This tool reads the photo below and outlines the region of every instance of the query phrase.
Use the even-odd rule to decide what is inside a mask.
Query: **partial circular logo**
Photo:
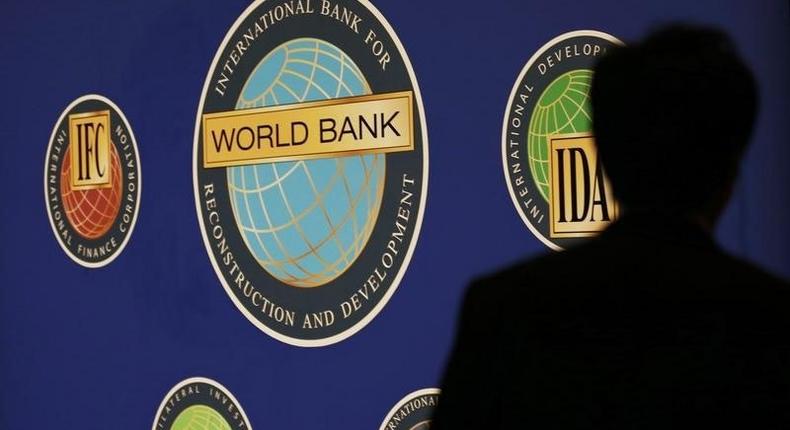
[[[202,235],[217,276],[238,309],[257,327],[282,342],[300,346],[322,346],[341,341],[366,326],[385,305],[401,281],[415,247],[422,220],[427,189],[428,145],[423,108],[415,75],[405,51],[391,27],[376,8],[367,1],[345,0],[255,1],[234,23],[216,54],[206,80],[197,115],[194,148],[194,191]]]
[[[248,430],[252,428],[246,415],[240,404],[232,394],[222,385],[211,379],[199,377],[193,377],[180,382],[169,391],[161,403],[157,412],[151,430],[229,430],[233,429]]]
[[[380,430],[430,430],[432,417],[439,400],[440,390],[435,388],[426,388],[411,393],[407,395],[396,404],[389,412],[380,426]]]
[[[531,57],[519,75],[512,89],[505,114],[502,135],[502,155],[505,177],[512,200],[522,219],[537,238],[553,250],[561,250],[598,234],[618,216],[618,206],[612,194],[611,187],[598,158],[593,136],[589,93],[595,60],[612,47],[623,44],[616,37],[598,31],[582,30],[563,34],[549,41]]]
[[[133,132],[123,112],[110,99],[97,95],[85,95],[72,102],[58,118],[49,141],[44,168],[44,187],[46,206],[50,224],[60,246],[71,259],[82,266],[92,268],[105,266],[115,259],[125,247],[133,231],[139,210],[141,183],[140,160]]]

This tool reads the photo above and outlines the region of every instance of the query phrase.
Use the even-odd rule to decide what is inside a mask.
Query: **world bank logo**
[[[60,246],[72,260],[83,266],[93,268],[107,265],[117,257],[126,245],[134,228],[139,207],[141,185],[140,164],[135,138],[124,114],[111,100],[98,95],[85,95],[72,102],[61,114],[54,127],[47,151],[44,170],[44,189],[46,206],[50,224]]]
[[[180,382],[170,390],[162,401],[157,412],[153,423],[152,430],[252,430],[249,421],[242,407],[233,395],[227,389],[217,382],[207,378],[193,377]]]
[[[409,263],[421,225],[427,185],[427,138],[420,94],[408,56],[389,25],[374,7],[363,0],[256,1],[236,21],[219,49],[207,77],[197,117],[194,151],[195,197],[204,242],[219,279],[237,307],[257,327],[281,341],[300,346],[322,346],[343,340],[361,329],[381,310],[397,287]]]
[[[348,156],[252,165],[228,168],[228,183],[234,216],[248,247],[267,272],[279,280],[294,286],[307,287],[321,286],[337,278],[357,259],[372,232],[381,203],[385,176],[385,154],[374,153]],[[298,38],[282,44],[264,58],[248,78],[236,104],[238,109],[371,94],[370,87],[353,60],[336,46],[314,38]],[[269,204],[265,212],[261,200]]]
[[[379,430],[430,430],[433,414],[438,404],[440,395],[440,390],[435,388],[427,388],[412,392],[405,396],[391,409],[384,419]]]
[[[598,159],[592,132],[592,121],[589,95],[595,60],[612,47],[622,43],[607,33],[585,30],[566,33],[551,40],[533,55],[522,70],[511,92],[503,123],[502,146],[503,166],[510,195],[522,219],[536,237],[552,249],[561,250],[597,234],[617,218],[619,208],[613,196],[609,182]]]

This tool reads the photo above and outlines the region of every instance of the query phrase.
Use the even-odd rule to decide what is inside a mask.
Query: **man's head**
[[[601,158],[609,176],[616,196],[626,210],[659,210],[685,216],[701,217],[713,224],[727,200],[737,173],[737,167],[747,145],[754,121],[757,105],[757,88],[752,74],[737,53],[731,40],[722,32],[707,28],[684,26],[671,26],[653,33],[640,43],[615,49],[606,54],[596,65],[591,92],[594,131]]]

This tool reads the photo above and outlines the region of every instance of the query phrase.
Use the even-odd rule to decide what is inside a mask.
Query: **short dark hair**
[[[751,134],[758,103],[758,92],[753,75],[738,54],[732,41],[725,33],[715,29],[685,25],[672,25],[652,33],[640,43],[612,49],[601,58],[595,68],[591,91],[593,127],[601,159],[611,181],[615,195],[626,208],[662,208],[666,210],[692,212],[703,208],[718,191],[730,185]]]

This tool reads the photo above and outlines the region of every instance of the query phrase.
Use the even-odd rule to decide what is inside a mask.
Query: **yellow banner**
[[[619,207],[614,197],[610,183],[599,160],[593,136],[588,133],[571,133],[548,136],[550,151],[550,238],[587,237],[597,235],[619,216]]]
[[[202,119],[204,168],[208,168],[256,164],[314,158],[333,157],[355,154],[396,152],[413,150],[413,93],[409,91],[344,98],[296,104],[205,114]]]
[[[111,143],[110,134],[110,110],[69,115],[69,144],[71,161],[70,170],[70,184],[72,189],[83,190],[111,187],[111,178],[110,147]]]

